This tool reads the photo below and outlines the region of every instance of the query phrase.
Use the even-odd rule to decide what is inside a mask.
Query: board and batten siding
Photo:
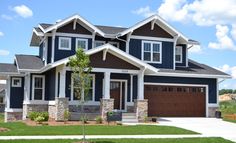
[[[208,85],[208,103],[212,103],[213,104],[217,103],[217,90],[216,92],[217,86],[217,81],[216,79],[204,78],[197,78],[179,77],[173,77],[155,76],[145,76],[144,78],[144,82],[153,83],[165,83],[182,84],[195,84],[204,85]]]
[[[24,78],[22,77],[11,77],[10,80],[10,108],[21,108],[23,107],[24,91]],[[12,78],[21,78],[21,87],[12,87]]]
[[[60,50],[59,47],[59,36],[56,36],[55,39],[55,48],[54,61],[56,61],[66,58],[70,56],[75,55],[76,49],[76,38],[87,39],[88,41],[88,49],[91,49],[92,47],[92,39],[90,38],[73,37],[68,37],[71,38],[71,50]]]
[[[157,68],[160,68],[173,69],[173,57],[174,59],[173,54],[173,42],[168,42],[160,41],[156,41],[158,42],[162,42],[162,63],[158,64],[160,63],[148,63],[151,65]],[[139,59],[142,59],[142,40],[140,39],[130,39],[129,48],[129,54]],[[146,41],[148,40],[143,40]]]

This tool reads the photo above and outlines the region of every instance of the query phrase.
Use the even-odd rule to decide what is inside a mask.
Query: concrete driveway
[[[190,130],[200,133],[205,136],[215,137],[222,137],[229,140],[236,142],[236,123],[232,123],[223,121],[221,119],[211,118],[160,118],[159,121],[160,125],[165,125],[174,126]]]

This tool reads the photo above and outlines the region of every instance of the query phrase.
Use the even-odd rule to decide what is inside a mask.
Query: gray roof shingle
[[[44,67],[43,61],[37,56],[33,55],[16,55],[16,58],[19,70],[20,69],[31,69],[35,70],[40,69],[43,67]]]
[[[160,72],[174,73],[178,73],[193,74],[199,74],[214,75],[218,75],[229,76],[229,75],[225,73],[211,67],[204,64],[201,64],[197,62],[190,59],[189,60],[189,67],[176,67],[176,69],[175,70],[169,69],[160,69]]]
[[[42,26],[41,27],[45,29],[53,25],[54,24],[43,23],[38,24]]]
[[[0,64],[0,73],[6,73],[11,72],[9,73],[14,73],[18,72],[17,69],[16,65],[15,64],[1,63]]]
[[[117,34],[127,29],[128,28],[120,27],[106,26],[96,25],[95,26],[106,34]]]

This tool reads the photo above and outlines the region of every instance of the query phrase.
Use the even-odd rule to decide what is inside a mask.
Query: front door
[[[126,82],[124,81],[120,81],[116,80],[118,81],[111,81],[110,84],[110,98],[114,99],[114,109],[119,110],[125,110],[125,105],[126,97],[125,99],[126,95],[125,97],[126,86]]]

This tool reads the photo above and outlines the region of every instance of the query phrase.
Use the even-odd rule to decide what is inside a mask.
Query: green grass
[[[133,135],[154,134],[197,134],[195,132],[175,127],[168,126],[148,125],[127,126],[111,126],[105,125],[107,126],[97,125],[90,125],[86,126],[86,134],[89,135]],[[70,126],[28,126],[23,123],[19,122],[16,122],[12,123],[0,123],[0,127],[2,127],[10,129],[10,131],[0,133],[0,136],[9,135],[81,135],[82,127],[83,126],[76,126],[78,125]]]
[[[0,113],[0,123],[4,122],[4,113]]]
[[[226,140],[222,138],[187,138],[181,139],[182,138],[178,139],[105,139],[93,140],[89,140],[95,143],[233,143],[233,142]],[[73,143],[77,141],[75,140],[10,140],[12,141],[6,140],[8,141],[0,141],[2,143],[35,143],[33,142],[42,143]]]

